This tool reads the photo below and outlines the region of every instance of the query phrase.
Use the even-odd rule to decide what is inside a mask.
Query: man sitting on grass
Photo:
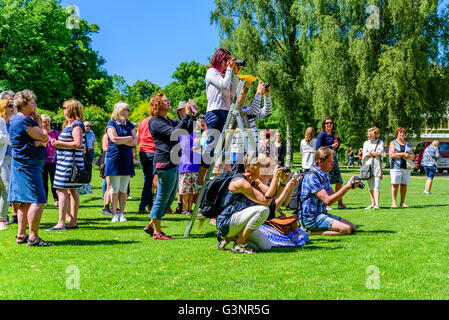
[[[348,221],[340,217],[327,213],[326,206],[330,206],[339,200],[351,189],[357,188],[360,182],[353,177],[343,188],[336,192],[331,187],[328,174],[332,169],[334,165],[333,156],[334,151],[328,148],[323,147],[318,150],[315,157],[316,164],[304,178],[301,191],[301,195],[302,211],[299,218],[300,225],[308,231],[311,235],[349,235],[356,230],[355,225]]]

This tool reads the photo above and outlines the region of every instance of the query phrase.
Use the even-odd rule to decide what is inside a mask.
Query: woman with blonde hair
[[[371,166],[371,177],[368,181],[371,203],[372,204],[365,209],[379,209],[380,185],[383,176],[382,167],[383,169],[382,161],[384,153],[384,145],[383,141],[379,139],[380,133],[379,129],[375,127],[368,130],[367,134],[368,140],[364,144],[363,149],[363,153],[362,166]]]
[[[45,162],[46,156],[45,144],[48,142],[48,134],[44,128],[42,123],[41,116],[36,111],[36,96],[29,90],[24,90],[16,94],[14,98],[14,105],[19,113],[11,120],[10,135],[12,150],[12,160],[8,201],[11,202],[17,213],[18,225],[18,234],[16,238],[16,244],[26,244],[29,246],[47,247],[53,245],[41,239],[38,234],[40,222],[44,206],[46,202],[45,193],[41,173]],[[25,232],[29,224],[29,235]]]
[[[113,223],[127,221],[124,215],[127,197],[127,194],[130,177],[135,175],[133,160],[133,153],[132,149],[137,145],[137,135],[134,125],[128,120],[130,112],[129,105],[123,102],[119,102],[114,105],[114,109],[110,120],[107,125],[108,145],[105,166],[105,176],[109,177],[110,181],[112,210],[113,217],[111,221]],[[117,213],[118,202],[120,205],[120,212]]]
[[[68,229],[78,229],[77,221],[80,201],[78,191],[82,184],[71,182],[72,168],[75,161],[78,168],[83,169],[85,164],[84,158],[85,146],[85,133],[83,107],[79,101],[75,100],[68,100],[63,103],[65,121],[62,132],[57,139],[51,139],[51,145],[57,148],[56,157],[56,171],[53,185],[56,190],[58,196],[59,212],[59,218],[58,223],[53,227],[46,230],[49,231],[64,231]],[[66,218],[68,216],[70,221],[66,226]]]
[[[0,230],[7,230],[6,224],[9,205],[8,204],[8,195],[10,176],[10,172],[12,156],[12,149],[9,135],[10,119],[14,114],[14,110],[13,101],[4,99],[5,100],[0,100]]]
[[[316,144],[317,140],[318,139],[314,138],[315,133],[315,129],[312,127],[308,127],[306,130],[305,134],[305,138],[301,141],[300,148],[300,152],[302,156],[302,167],[305,172],[309,171],[315,162]]]
[[[440,147],[439,141],[434,140],[431,145],[426,148],[424,152],[423,157],[421,164],[424,168],[427,175],[427,179],[424,194],[431,194],[431,190],[433,182],[434,177],[437,169],[438,159],[440,158],[439,145]]]

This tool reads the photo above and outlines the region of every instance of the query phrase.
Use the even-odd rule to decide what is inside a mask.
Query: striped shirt
[[[261,104],[261,94],[256,94],[252,104],[249,108],[243,108],[243,111],[247,113],[249,123],[252,130],[255,142],[257,147],[259,144],[259,138],[258,131],[256,125],[256,121],[269,117],[272,113],[272,102],[270,97],[264,97],[264,106],[262,109],[260,108]],[[249,140],[247,144],[247,146],[250,146]]]
[[[59,135],[58,141],[67,142],[73,142],[74,140],[72,135],[72,131],[74,127],[79,126],[83,129],[83,147],[79,149],[59,148],[57,150],[57,160],[56,171],[54,181],[54,188],[59,189],[75,189],[80,187],[80,184],[72,183],[69,182],[72,172],[72,168],[74,160],[76,161],[76,165],[81,169],[84,169],[84,159],[83,152],[85,145],[85,131],[83,123],[80,121],[75,121],[72,126],[64,128],[63,132]]]

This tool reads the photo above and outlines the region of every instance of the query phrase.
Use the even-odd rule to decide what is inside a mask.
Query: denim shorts
[[[426,173],[428,178],[431,179],[433,179],[435,175],[436,171],[436,166],[424,166],[424,169]]]
[[[302,227],[304,227],[312,231],[325,231],[330,230],[331,226],[334,221],[341,221],[341,217],[327,213],[325,214],[321,214],[313,215],[309,217],[305,217],[305,216],[300,218],[299,221]]]

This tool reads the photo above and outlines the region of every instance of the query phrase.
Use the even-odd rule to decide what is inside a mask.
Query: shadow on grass
[[[352,235],[363,234],[393,234],[397,233],[396,231],[388,230],[358,230]]]
[[[107,240],[96,240],[98,241],[92,240],[65,240],[63,241],[55,241],[54,240],[53,245],[61,246],[65,245],[70,246],[89,246],[108,245],[127,245],[139,243],[138,241],[129,241]]]
[[[210,232],[206,233],[197,233],[192,229],[191,233],[190,234],[186,239],[184,236],[184,234],[178,238],[178,237],[175,239],[181,240],[196,239],[213,238],[217,238],[217,232],[215,231]]]
[[[324,247],[316,246],[312,244],[311,244],[300,247],[296,247],[278,248],[273,248],[272,247],[271,252],[276,253],[288,253],[300,251],[306,251],[327,250],[331,250],[329,251],[344,249],[344,247]],[[312,242],[315,241],[314,239]]]
[[[342,240],[338,239],[312,239],[311,242],[312,243],[321,241],[324,242],[332,243],[335,242],[339,242]]]

